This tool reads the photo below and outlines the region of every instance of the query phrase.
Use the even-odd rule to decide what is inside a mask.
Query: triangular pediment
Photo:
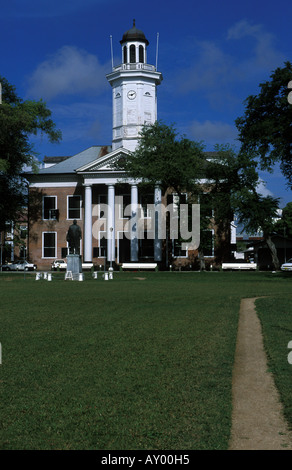
[[[116,161],[122,158],[126,158],[130,154],[129,150],[123,148],[119,148],[111,152],[106,155],[95,160],[81,167],[76,170],[77,173],[91,173],[102,172],[100,173],[109,172],[118,172],[112,166]]]

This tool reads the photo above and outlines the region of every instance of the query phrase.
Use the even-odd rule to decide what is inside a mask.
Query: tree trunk
[[[280,263],[278,258],[276,246],[272,240],[270,235],[266,235],[265,237],[267,245],[270,250],[272,258],[272,260],[275,270],[279,270],[280,268]]]

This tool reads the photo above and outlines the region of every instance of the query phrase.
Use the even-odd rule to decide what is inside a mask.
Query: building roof
[[[55,164],[60,163],[60,162],[65,160],[71,157],[72,156],[45,156],[43,159],[43,163]]]
[[[149,42],[146,38],[144,33],[140,30],[136,28],[135,23],[135,18],[133,21],[133,27],[124,33],[122,40],[119,42],[122,44],[127,41],[135,41],[137,40],[146,43],[147,47],[149,43]]]
[[[77,169],[106,155],[111,151],[111,146],[93,146],[71,157],[69,157],[50,167],[39,170],[38,175],[55,174],[70,174],[74,173]]]

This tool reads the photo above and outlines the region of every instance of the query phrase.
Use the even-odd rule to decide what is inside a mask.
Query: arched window
[[[136,61],[136,49],[135,45],[131,45],[130,48],[130,63],[135,63]]]
[[[123,48],[123,63],[126,64],[127,62],[127,48],[125,45]]]
[[[141,44],[139,47],[139,61],[140,63],[144,63],[144,48]]]

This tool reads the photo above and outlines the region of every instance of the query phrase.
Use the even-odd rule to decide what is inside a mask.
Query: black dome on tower
[[[140,30],[136,28],[135,24],[135,20],[133,20],[133,27],[129,30],[125,32],[121,41],[120,42],[122,45],[124,42],[131,41],[136,41],[144,42],[147,46],[149,45],[149,41],[146,38],[144,33]]]

